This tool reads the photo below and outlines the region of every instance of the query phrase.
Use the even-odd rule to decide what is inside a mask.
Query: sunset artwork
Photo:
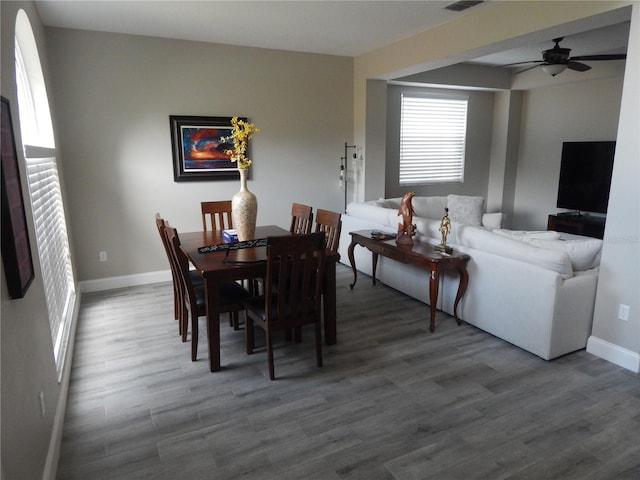
[[[184,126],[181,129],[184,170],[233,169],[237,168],[230,160],[229,155],[224,151],[229,149],[231,145],[221,141],[221,137],[229,135],[230,127],[206,127]]]
[[[170,123],[174,181],[178,182],[189,181],[228,180],[239,180],[238,166],[231,159],[231,154],[227,152],[234,148],[233,140],[224,138],[231,136],[233,132],[232,117],[179,116],[170,114],[169,119]]]

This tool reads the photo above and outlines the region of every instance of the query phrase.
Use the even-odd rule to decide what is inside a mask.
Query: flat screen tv
[[[585,212],[606,213],[608,203],[616,141],[590,141],[586,142],[563,142],[557,202],[557,207],[577,211],[578,213]]]

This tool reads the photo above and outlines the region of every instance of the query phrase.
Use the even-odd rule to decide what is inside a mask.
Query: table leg
[[[462,322],[457,315],[457,307],[459,302],[466,291],[468,284],[469,277],[468,272],[465,265],[459,265],[458,269],[460,276],[459,285],[454,304],[454,318],[459,326]]]
[[[439,271],[436,267],[436,269],[431,270],[429,286],[430,290],[430,332],[433,333],[435,329],[435,324],[436,308],[438,296],[439,284]]]
[[[211,277],[205,277],[206,305],[207,333],[210,368],[211,372],[219,371],[221,366],[220,357],[220,323],[219,319],[220,313],[217,309],[219,302],[219,287],[217,282]]]
[[[378,253],[372,252],[372,282],[375,287],[376,283],[376,275],[378,260],[379,256]]]
[[[323,300],[324,326],[325,343],[328,345],[333,345],[337,343],[336,312],[336,261],[329,260],[325,265],[325,282]]]
[[[350,289],[353,289],[356,283],[357,279],[357,270],[355,265],[354,250],[354,249],[357,244],[353,239],[348,248],[348,255],[352,269],[354,278],[353,277],[353,281],[350,285]]]

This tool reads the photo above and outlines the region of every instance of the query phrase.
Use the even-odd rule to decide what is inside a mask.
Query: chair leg
[[[188,310],[184,304],[184,302],[180,302],[182,303],[181,314],[179,321],[180,325],[180,332],[183,343],[187,341],[188,323],[189,314]]]
[[[197,354],[199,334],[199,330],[198,319],[197,314],[192,314],[192,318],[191,353],[191,360],[196,362],[197,358]]]
[[[245,311],[245,327],[246,347],[246,351],[249,355],[253,353],[254,345],[255,347],[253,321],[249,315]]]
[[[273,353],[273,346],[272,335],[270,330],[267,326],[266,334],[266,338],[267,350],[268,361],[269,375],[271,380],[275,380],[275,373]]]
[[[321,325],[319,321],[315,323],[316,344],[317,366],[321,368],[323,364],[322,351],[322,344]]]

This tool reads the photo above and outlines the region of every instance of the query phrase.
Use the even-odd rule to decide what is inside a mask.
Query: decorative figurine
[[[439,230],[441,232],[442,238],[440,245],[434,246],[435,250],[447,253],[452,253],[453,250],[452,247],[447,246],[446,243],[447,238],[450,233],[451,229],[451,225],[450,220],[448,214],[448,208],[445,207],[445,213],[442,218]]]
[[[402,223],[398,223],[398,231],[396,241],[398,244],[413,245],[413,241],[412,237],[415,235],[416,225],[412,223],[413,216],[415,212],[412,206],[412,200],[415,195],[415,192],[408,192],[402,197],[398,214],[398,216],[402,216]]]

